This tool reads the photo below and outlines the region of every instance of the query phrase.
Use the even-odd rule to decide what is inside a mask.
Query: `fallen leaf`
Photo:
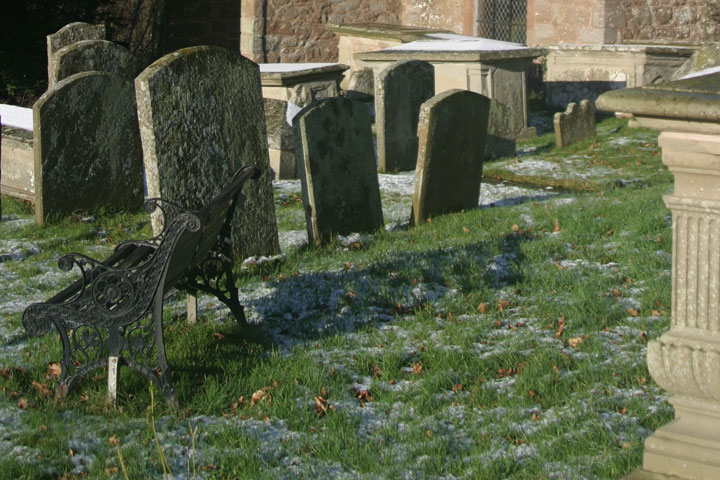
[[[17,406],[18,408],[23,409],[27,409],[29,406],[29,402],[26,397],[21,397],[23,398],[18,399]]]
[[[559,373],[559,371],[558,367],[554,364],[552,367],[554,372],[557,374]]]
[[[569,339],[568,340],[568,345],[573,348],[577,348],[583,341],[583,337],[574,337]]]
[[[46,378],[59,378],[61,374],[62,370],[60,363],[49,363],[47,369]]]
[[[233,402],[232,407],[232,411],[237,410],[238,407],[243,406],[246,404],[246,400],[244,396],[240,396],[236,402]]]
[[[108,440],[108,441],[111,446],[115,446],[119,445],[120,441],[118,435],[112,435]]]
[[[465,233],[469,233],[470,231],[467,227],[463,226],[463,232]]]
[[[532,412],[531,416],[531,420],[534,421],[538,421],[539,419],[540,418],[538,413],[536,412]]]
[[[382,377],[383,372],[379,366],[375,364],[373,364],[370,368],[373,378],[377,378]]]
[[[656,310],[652,309],[654,310],[651,310],[651,314],[654,316],[660,316],[660,312]]]
[[[412,366],[412,370],[413,374],[417,375],[422,374],[423,370],[423,366],[419,363],[414,363]]]
[[[214,332],[213,335],[213,336],[219,340],[224,338],[224,335],[222,333],[218,332]]]
[[[559,222],[560,221],[556,218],[554,222],[553,231],[555,233],[560,232],[561,230]]]
[[[453,393],[454,392],[458,392],[463,390],[463,385],[458,383],[459,384],[455,384],[452,388]]]
[[[560,338],[562,336],[565,326],[565,322],[564,317],[561,317],[558,322],[558,326],[554,334],[555,339],[556,338]]]
[[[113,466],[109,466],[111,467],[106,467],[104,471],[105,471],[106,476],[110,476],[115,474],[119,471],[117,467]]]
[[[478,304],[477,310],[481,313],[486,313],[487,311],[487,303],[485,302]]]
[[[36,388],[41,396],[46,397],[50,395],[51,393],[48,388],[44,385],[34,380],[32,382],[32,386]]]
[[[513,224],[511,227],[511,230],[514,232],[518,232],[520,229],[518,225],[517,224]]]
[[[253,406],[260,402],[272,403],[272,396],[268,392],[268,387],[265,387],[255,392],[251,397],[251,402],[249,403]]]
[[[639,314],[639,313],[636,309],[630,308],[628,308],[627,311],[628,314],[633,317],[637,317]]]
[[[314,396],[315,406],[315,412],[318,417],[322,417],[326,415],[328,411],[334,410],[334,408],[327,400],[323,398],[318,396]]]
[[[510,301],[504,299],[500,299],[498,302],[498,310],[499,312],[503,312],[503,309],[511,306],[512,305]]]
[[[620,290],[616,288],[615,287],[612,291],[612,295],[616,297],[620,297],[622,294]]]

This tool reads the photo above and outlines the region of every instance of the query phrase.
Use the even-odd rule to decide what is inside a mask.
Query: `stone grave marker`
[[[2,176],[2,140],[2,117],[0,117],[0,182],[1,184]],[[0,221],[2,218],[2,197],[0,194]]]
[[[48,88],[52,87],[54,83],[54,75],[55,67],[54,63],[55,57],[55,53],[60,49],[66,46],[79,41],[96,39],[103,40],[106,38],[106,30],[104,24],[94,25],[82,22],[75,22],[66,25],[55,33],[46,37],[47,47],[48,69]]]
[[[256,255],[272,255],[279,252],[279,246],[268,153],[265,120],[258,65],[237,53],[216,46],[199,46],[182,49],[164,56],[145,69],[135,80],[148,197],[160,197],[193,208],[206,204],[220,191],[238,168],[248,164],[257,164],[262,172],[261,178],[246,185],[243,189],[245,200],[236,210],[232,234],[233,250],[238,259]],[[160,226],[156,217],[152,224],[157,231]]]
[[[495,99],[491,99],[488,121],[487,136],[485,143],[485,158],[515,157],[516,152],[516,132],[521,129],[518,118],[506,105]]]
[[[136,73],[137,63],[135,57],[127,49],[120,45],[106,40],[82,40],[66,46],[58,50],[54,56],[52,79],[53,84],[71,75],[86,71],[100,71],[114,73],[130,80],[134,79]]]
[[[477,207],[480,189],[490,106],[490,99],[480,94],[466,90],[452,89],[435,96],[423,104],[420,111],[418,131],[419,147],[417,166],[415,172],[415,188],[412,204],[411,223],[417,225],[438,214]]]
[[[383,220],[378,179],[375,163],[369,111],[365,104],[343,97],[322,100],[307,107],[297,115],[293,121],[295,136],[297,167],[301,182],[309,242],[317,245],[328,242],[337,234],[345,235],[355,232],[371,232],[383,227]]]
[[[273,179],[289,179],[296,178],[295,173],[295,154],[294,135],[292,126],[288,123],[287,118],[288,102],[281,100],[269,98],[263,98],[268,140],[270,166],[274,174]]]
[[[374,72],[372,68],[366,67],[351,72],[346,95],[347,96],[352,99],[362,101],[371,101],[374,97]]]
[[[143,200],[142,155],[136,112],[135,94],[132,82],[117,75],[103,72],[83,72],[62,80],[40,97],[33,107],[33,134],[35,198],[35,210],[36,222],[41,224],[49,219],[69,215],[78,210],[90,212],[102,207],[129,210],[140,210]]]
[[[417,137],[418,115],[421,105],[433,96],[435,91],[434,68],[430,63],[417,60],[402,60],[389,65],[378,74],[375,84],[375,113],[377,137],[378,171],[383,172],[410,171],[415,168],[417,157],[418,141]]]
[[[556,140],[556,145],[561,148],[572,144],[587,138],[595,136],[596,132],[595,112],[592,104],[589,100],[583,99],[579,106],[575,103],[570,103],[565,112],[557,112],[554,117],[554,128]]]

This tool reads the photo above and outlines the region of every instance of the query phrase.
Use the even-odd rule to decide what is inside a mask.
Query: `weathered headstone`
[[[243,189],[245,202],[237,208],[233,224],[233,251],[238,258],[279,253],[279,245],[267,145],[267,137],[258,65],[237,53],[215,46],[199,46],[179,50],[164,56],[145,69],[135,81],[148,196],[162,198],[196,209],[212,199],[224,186],[235,171],[243,165],[257,164],[263,173],[260,179],[249,183]],[[154,228],[160,228],[156,218]]]
[[[55,68],[54,64],[55,58],[55,54],[59,49],[76,42],[84,40],[102,39],[106,39],[106,33],[105,26],[101,24],[95,25],[82,22],[75,22],[66,25],[55,33],[46,37],[47,45],[48,71],[48,88],[52,87],[54,83],[54,74]]]
[[[126,48],[118,44],[105,40],[82,40],[66,46],[58,50],[54,56],[52,79],[53,84],[74,74],[86,71],[100,71],[114,73],[130,80],[134,79],[136,72],[136,59]]]
[[[419,143],[418,159],[415,174],[415,188],[412,204],[411,223],[418,225],[434,215],[477,207],[479,196],[490,105],[490,99],[472,91],[454,89],[438,94],[423,104],[420,111],[418,131]]]
[[[374,72],[372,68],[366,67],[351,72],[346,95],[349,98],[361,101],[371,101],[374,97],[375,92],[374,85]]]
[[[592,104],[589,100],[583,99],[579,106],[575,103],[570,103],[565,112],[557,112],[554,117],[554,127],[557,147],[562,147],[567,146],[587,138],[595,136],[596,132],[595,112]]]
[[[414,169],[417,158],[418,141],[417,136],[418,114],[422,103],[432,97],[435,91],[434,68],[430,63],[417,60],[404,60],[393,63],[380,72],[375,83],[375,98],[378,164],[377,169],[381,172],[409,171]]]
[[[0,117],[0,182],[1,184],[2,176],[2,140],[2,117]],[[2,218],[2,197],[0,194],[0,221]]]
[[[383,221],[378,178],[375,165],[369,110],[364,104],[342,97],[323,100],[304,109],[293,120],[296,138],[295,142],[298,174],[301,180],[309,243],[319,244],[329,242],[335,234],[345,235],[355,232],[371,232],[382,227]]]
[[[136,114],[135,94],[132,82],[117,75],[101,72],[83,72],[67,78],[43,94],[33,107],[33,145],[35,164],[34,178],[35,186],[35,214],[37,223],[73,213],[78,210],[90,212],[102,207],[132,210],[140,209],[143,198],[142,167],[142,154]]]
[[[288,102],[282,100],[267,98],[263,98],[264,105],[269,153],[270,168],[273,170],[273,179],[290,179],[295,178],[295,149],[293,129],[287,120]]]
[[[504,104],[495,99],[491,99],[488,121],[487,134],[487,138],[485,144],[485,158],[515,157],[516,152],[516,132],[522,127],[518,123],[518,117]]]

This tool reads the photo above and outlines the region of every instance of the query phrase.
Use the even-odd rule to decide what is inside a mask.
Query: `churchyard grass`
[[[105,373],[98,370],[60,402],[52,400],[53,370],[47,363],[61,358],[58,336],[27,339],[19,322],[24,306],[50,296],[74,276],[56,269],[58,255],[72,250],[103,258],[117,241],[151,235],[146,215],[103,215],[37,228],[23,205],[4,201],[0,237],[4,253],[14,241],[16,257],[1,262],[0,325],[0,477],[9,478],[103,478],[164,478],[161,457],[167,458],[167,478],[425,478],[602,479],[619,477],[641,464],[643,439],[673,416],[665,393],[652,381],[645,364],[646,344],[670,326],[671,217],[661,198],[673,188],[661,162],[654,132],[626,128],[623,120],[607,119],[599,123],[597,139],[557,150],[551,134],[520,145],[530,154],[485,164],[495,183],[481,186],[481,208],[435,218],[416,228],[407,228],[412,174],[380,176],[386,229],[371,235],[352,235],[320,247],[299,245],[305,226],[298,182],[277,182],[275,199],[284,257],[238,266],[241,300],[253,325],[238,326],[216,300],[201,295],[199,323],[187,325],[181,295],[168,303],[165,312],[168,354],[181,404],[180,412],[171,412],[138,374],[121,369],[117,409],[105,404]],[[528,161],[567,166],[567,183],[550,177],[551,168],[522,171],[522,180],[542,187],[508,183],[519,178],[510,167]]]

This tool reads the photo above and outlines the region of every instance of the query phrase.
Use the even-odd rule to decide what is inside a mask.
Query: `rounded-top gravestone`
[[[134,79],[136,72],[136,59],[126,48],[116,43],[105,40],[82,40],[63,47],[55,53],[52,76],[53,76],[53,84],[74,74],[86,71],[100,71],[114,73],[130,80]]]
[[[68,77],[43,94],[33,107],[36,220],[39,223],[80,210],[87,212],[103,207],[118,209],[139,210],[143,201],[142,154],[137,119],[134,87],[130,81],[117,75],[103,72],[85,72]]]
[[[258,65],[239,54],[220,47],[199,46],[179,50],[164,56],[145,69],[135,80],[136,91],[148,195],[165,199],[195,209],[204,205],[217,195],[238,168],[248,164],[257,164],[263,173],[260,179],[244,186],[245,201],[237,208],[233,224],[233,250],[238,259],[256,255],[271,255],[279,252],[279,246],[268,155],[266,127]],[[159,229],[158,219],[154,218],[154,229]]]

